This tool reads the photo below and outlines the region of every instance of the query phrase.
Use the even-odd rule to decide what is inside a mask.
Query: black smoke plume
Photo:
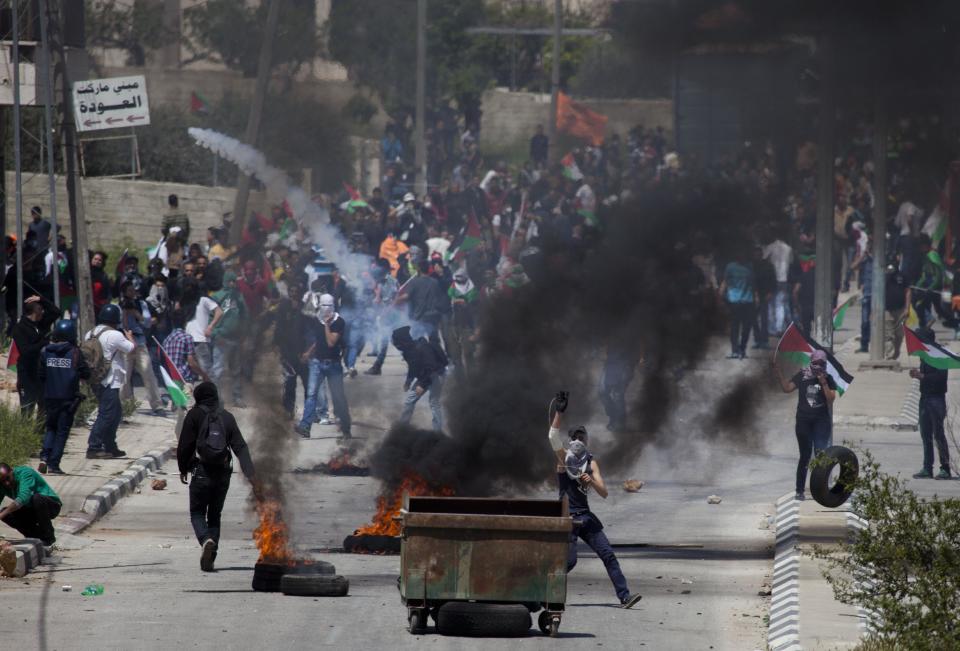
[[[629,422],[624,431],[611,435],[602,455],[606,467],[615,470],[631,466],[645,445],[671,443],[704,432],[712,440],[748,445],[756,443],[747,426],[751,417],[748,394],[755,382],[740,380],[727,390],[725,380],[704,379],[695,372],[714,336],[720,334],[724,318],[712,292],[704,290],[701,272],[693,262],[693,254],[712,255],[719,262],[735,259],[749,260],[752,253],[751,233],[763,210],[739,192],[722,187],[691,192],[664,191],[608,211],[602,235],[578,257],[570,243],[552,240],[546,224],[541,268],[528,270],[534,281],[509,294],[500,295],[484,308],[479,357],[467,380],[451,388],[446,397],[449,436],[395,425],[371,460],[373,474],[390,483],[412,470],[430,481],[455,487],[461,495],[482,495],[538,485],[551,477],[556,463],[547,442],[548,404],[557,390],[571,391],[566,423],[570,427],[603,413],[597,397],[598,373],[609,353],[631,365],[642,359],[628,401]],[[684,409],[699,415],[699,426],[684,432],[671,425],[671,418]],[[602,448],[607,432],[591,441],[591,447]]]

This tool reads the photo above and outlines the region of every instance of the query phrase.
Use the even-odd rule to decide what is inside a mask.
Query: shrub
[[[835,548],[814,547],[813,556],[826,561],[824,574],[839,601],[864,608],[873,615],[875,632],[869,642],[871,649],[901,648],[921,650],[960,649],[960,620],[956,617],[960,609],[960,499],[921,498],[906,488],[902,480],[881,472],[869,452],[861,451],[861,469],[853,499],[853,511],[868,521],[869,525]]]
[[[129,398],[122,400],[122,418],[125,422],[134,415],[142,402],[134,398]]]
[[[12,466],[24,463],[33,454],[39,451],[42,443],[42,430],[41,425],[34,416],[24,416],[19,408],[0,403],[0,460]]]

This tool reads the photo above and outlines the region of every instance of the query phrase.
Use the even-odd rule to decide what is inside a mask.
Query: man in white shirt
[[[789,269],[793,262],[793,252],[791,246],[778,238],[763,248],[763,257],[771,263],[774,269],[777,283],[777,289],[774,299],[769,304],[769,334],[780,335],[791,321],[790,304]]]
[[[104,360],[110,360],[110,368],[103,380],[94,387],[98,402],[98,414],[88,438],[87,458],[116,458],[123,457],[127,454],[118,448],[116,440],[117,429],[122,419],[122,405],[120,397],[120,391],[125,381],[126,356],[135,349],[135,341],[132,332],[118,330],[121,323],[121,311],[119,305],[107,304],[100,311],[98,319],[100,324],[86,334],[83,340],[98,339],[102,348]]]
[[[214,300],[206,296],[200,296],[196,301],[196,306],[193,314],[186,323],[185,331],[193,339],[195,347],[195,355],[202,369],[208,374],[212,372],[213,364],[213,358],[212,347],[210,343],[212,332],[223,315],[223,311]],[[183,304],[188,305],[194,302],[185,297],[182,301]]]

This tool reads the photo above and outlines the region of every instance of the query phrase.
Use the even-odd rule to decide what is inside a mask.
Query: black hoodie
[[[191,473],[199,462],[196,452],[197,437],[207,413],[201,407],[211,410],[219,409],[219,398],[216,386],[210,382],[202,382],[195,388],[193,394],[197,404],[186,413],[177,448],[177,458],[180,474]],[[237,457],[243,474],[251,482],[254,476],[254,466],[246,443],[232,414],[228,410],[220,409],[219,413],[226,433],[228,446]],[[223,468],[204,465],[204,470],[209,474],[232,473],[232,464],[229,459]]]
[[[424,338],[413,340],[409,333],[409,327],[405,326],[394,331],[392,337],[392,343],[401,351],[404,361],[408,364],[407,383],[415,379],[418,386],[425,390],[429,389],[434,375],[445,371],[448,362],[448,358],[440,347]]]

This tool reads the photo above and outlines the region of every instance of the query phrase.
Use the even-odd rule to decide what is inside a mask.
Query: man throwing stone
[[[566,450],[560,432],[563,414],[567,406],[567,393],[559,393],[555,401],[556,412],[553,417],[548,437],[557,458],[557,476],[560,497],[568,499],[570,514],[574,521],[574,527],[570,535],[567,568],[568,573],[577,563],[577,542],[579,538],[586,542],[602,561],[613,584],[622,608],[631,608],[642,598],[640,594],[631,594],[612,547],[603,531],[603,526],[599,518],[589,509],[588,494],[592,489],[605,499],[608,493],[597,462],[587,450],[588,434],[583,426],[570,430]]]

